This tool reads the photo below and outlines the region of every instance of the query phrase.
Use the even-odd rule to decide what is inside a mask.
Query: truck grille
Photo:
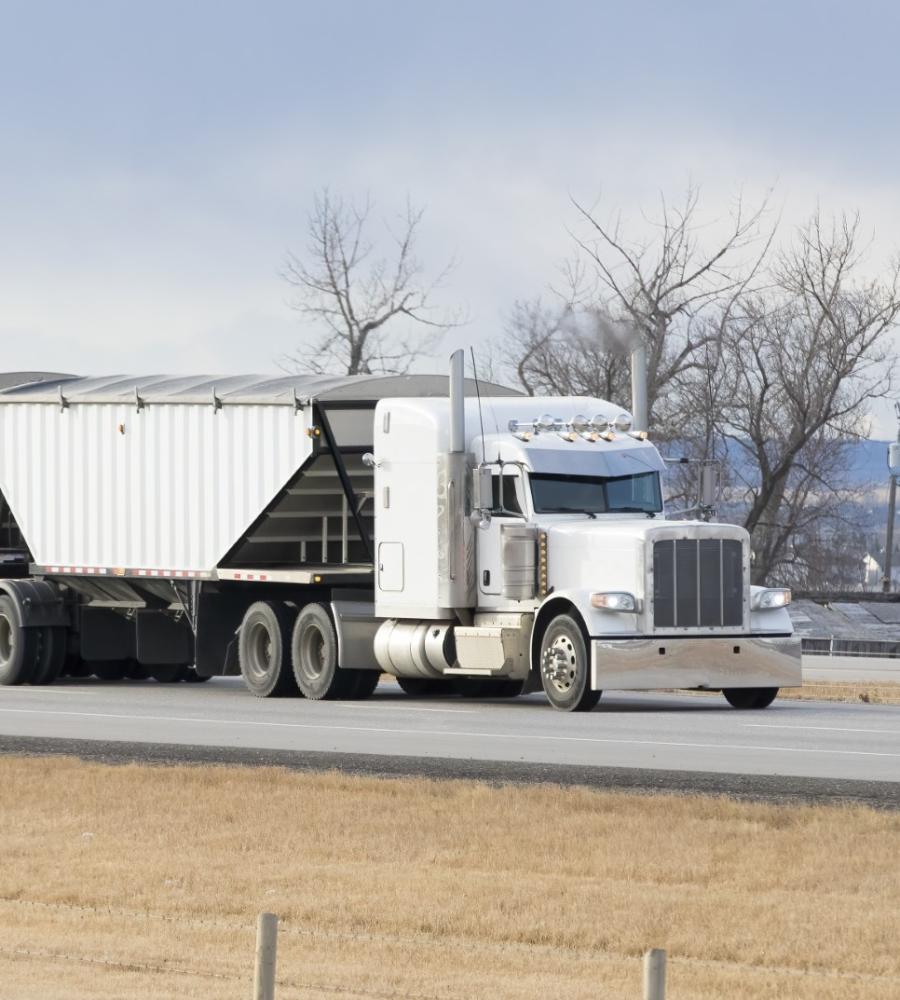
[[[653,628],[688,628],[741,627],[743,623],[744,583],[742,541],[730,539],[703,538],[664,540],[655,541],[653,548]]]

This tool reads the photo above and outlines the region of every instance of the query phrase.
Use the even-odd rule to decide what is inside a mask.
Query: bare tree
[[[587,395],[611,400],[624,399],[629,379],[628,355],[610,322],[595,307],[577,311],[570,303],[547,305],[540,298],[515,304],[508,320],[503,348],[509,373],[529,395]]]
[[[675,466],[669,478],[669,500],[682,507],[696,502],[697,461],[717,460],[724,466],[724,518],[745,524],[752,536],[753,582],[776,581],[808,589],[849,585],[862,580],[861,559],[854,555],[861,497],[848,476],[848,447],[866,433],[867,403],[890,390],[894,374],[887,338],[900,317],[900,264],[895,260],[879,278],[865,278],[865,250],[857,217],[826,221],[818,211],[781,252],[773,250],[774,230],[763,229],[763,207],[748,213],[738,201],[726,232],[711,246],[700,238],[697,191],[691,189],[679,209],[663,208],[650,239],[628,237],[620,223],[603,224],[594,211],[577,206],[588,232],[576,239],[581,257],[563,270],[568,285],[554,303],[518,303],[511,313],[504,344],[508,371],[528,393],[587,394],[622,400],[628,398],[628,336],[647,346],[653,435],[669,453],[688,457],[690,464]]]
[[[810,532],[812,523],[832,520],[842,503],[841,456],[846,441],[865,435],[866,403],[890,390],[895,371],[886,340],[900,313],[900,266],[894,261],[884,281],[861,277],[863,257],[857,217],[826,223],[818,212],[797,232],[795,242],[780,254],[772,270],[772,288],[764,295],[747,295],[723,322],[723,352],[718,374],[728,388],[718,420],[722,432],[744,456],[752,477],[747,484],[745,525],[752,535],[753,582],[790,576],[789,567],[803,557],[797,539]]]
[[[652,423],[670,424],[677,409],[677,396],[672,391],[686,374],[703,366],[705,348],[716,342],[719,324],[709,322],[709,314],[726,315],[749,286],[765,258],[772,236],[761,229],[767,203],[748,211],[741,198],[736,201],[723,234],[710,246],[701,241],[701,223],[698,217],[699,189],[689,186],[682,204],[671,208],[662,198],[659,217],[649,222],[656,235],[650,239],[629,239],[619,219],[608,225],[600,220],[596,211],[574,203],[587,227],[587,236],[574,238],[595,278],[596,295],[608,315],[631,332],[635,342],[642,342],[648,350],[648,411]]]
[[[452,261],[429,282],[415,250],[424,211],[408,203],[395,228],[386,227],[392,249],[389,254],[379,254],[371,234],[373,205],[370,199],[359,205],[336,199],[326,190],[317,195],[308,220],[308,243],[303,257],[288,252],[281,275],[295,290],[291,305],[319,336],[313,347],[305,347],[284,359],[289,367],[314,373],[343,372],[353,375],[376,372],[399,373],[408,371],[417,356],[430,352],[447,329],[461,322],[459,314],[440,309],[434,302],[434,294],[452,269]]]
[[[612,393],[624,401],[628,393],[628,360],[631,347],[643,342],[648,352],[648,407],[653,428],[663,439],[680,431],[681,388],[689,374],[706,366],[706,352],[717,344],[721,323],[757,275],[773,237],[763,229],[766,204],[749,211],[740,199],[736,202],[724,231],[710,247],[701,242],[698,189],[688,188],[682,204],[671,208],[663,198],[658,219],[647,224],[654,234],[646,239],[627,235],[620,218],[608,224],[600,219],[596,209],[573,203],[585,227],[580,234],[573,234],[579,257],[562,269],[567,287],[558,295],[559,307],[548,312],[540,303],[518,304],[510,318],[505,345],[510,369],[526,391],[576,384],[594,396]]]

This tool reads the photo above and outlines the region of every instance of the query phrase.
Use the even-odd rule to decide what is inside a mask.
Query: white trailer
[[[697,688],[720,690],[737,707],[765,707],[781,687],[800,684],[799,646],[786,611],[789,591],[749,587],[749,537],[740,527],[665,519],[659,483],[665,464],[645,436],[630,432],[630,416],[606,401],[580,397],[530,398],[496,386],[465,383],[458,352],[448,379],[435,376],[147,378],[3,377],[0,390],[0,508],[9,529],[0,578],[0,683],[49,683],[61,673],[199,680],[237,672],[256,696],[301,694],[311,699],[367,697],[386,671],[410,694],[461,693],[511,695],[543,688],[551,704],[562,710],[590,710],[604,689]]]

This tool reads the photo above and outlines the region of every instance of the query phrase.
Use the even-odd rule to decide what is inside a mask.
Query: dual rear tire
[[[58,626],[22,626],[14,599],[6,593],[0,596],[0,684],[5,686],[22,684],[43,685],[51,684],[59,675],[64,665],[66,654],[66,629]]]
[[[262,601],[251,605],[244,617],[239,636],[238,658],[242,676],[247,687],[257,697],[301,695],[312,700],[362,699],[372,694],[379,680],[379,670],[344,669],[339,667],[337,634],[330,615],[323,605],[316,603],[305,605],[295,617],[288,605],[277,602]]]

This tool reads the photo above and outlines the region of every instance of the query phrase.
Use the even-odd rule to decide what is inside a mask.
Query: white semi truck
[[[765,708],[782,687],[800,685],[800,641],[792,635],[788,590],[750,587],[748,534],[734,525],[665,519],[660,480],[665,466],[658,452],[617,405],[585,397],[533,398],[463,379],[463,354],[456,352],[449,376],[165,378],[0,377],[0,397],[0,684],[47,684],[62,673],[200,680],[238,672],[256,697],[301,694],[311,699],[364,698],[372,693],[382,672],[393,674],[406,693],[511,695],[542,689],[555,709],[591,710],[604,689],[684,688],[720,690],[736,708]]]

